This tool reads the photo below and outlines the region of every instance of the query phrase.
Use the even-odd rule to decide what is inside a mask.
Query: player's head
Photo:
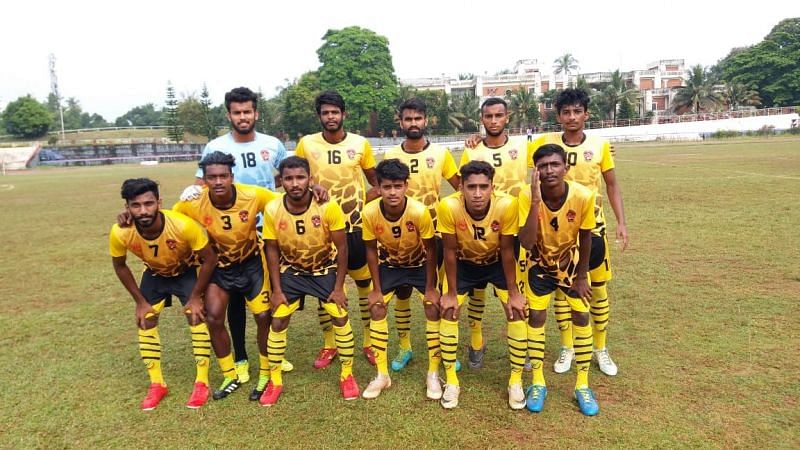
[[[121,196],[126,202],[125,208],[130,214],[136,225],[142,228],[146,228],[150,226],[155,222],[161,203],[158,186],[156,182],[147,178],[137,178],[135,179],[128,179],[123,182],[121,189]]]
[[[346,116],[346,108],[344,99],[337,91],[325,91],[318,95],[315,100],[315,109],[320,121],[321,126],[325,131],[332,132],[337,132],[342,128],[344,120]]]
[[[410,173],[409,167],[398,159],[388,159],[380,162],[376,168],[376,175],[381,196],[384,203],[392,207],[400,205],[404,202],[405,195],[408,187],[408,181]]]
[[[298,201],[304,199],[306,195],[310,195],[309,189],[311,181],[309,164],[307,160],[296,156],[289,156],[281,161],[279,165],[278,170],[282,186],[291,200]]]
[[[460,168],[461,177],[460,190],[464,198],[467,209],[470,213],[479,213],[483,212],[489,207],[493,186],[494,169],[489,163],[482,161],[470,161]]]
[[[539,174],[539,178],[543,186],[553,187],[563,183],[564,177],[569,167],[566,162],[567,158],[565,150],[559,145],[555,144],[544,144],[535,151],[533,157],[534,164]]]
[[[590,98],[588,94],[584,89],[576,88],[567,88],[559,93],[555,101],[557,113],[557,119],[565,131],[582,131],[585,123],[589,116],[588,109]]]
[[[484,101],[480,108],[481,116],[481,121],[488,135],[495,137],[502,135],[504,132],[509,119],[507,102],[501,98],[495,97],[491,97]]]
[[[258,97],[256,93],[245,87],[238,87],[225,94],[225,105],[228,112],[227,116],[234,130],[240,134],[247,134],[253,131],[255,124],[259,116],[257,109]]]
[[[427,125],[426,105],[423,100],[417,98],[413,98],[403,102],[398,109],[398,113],[401,127],[405,134],[410,139],[420,139],[425,133]]]
[[[233,155],[224,153],[219,151],[215,151],[205,156],[200,162],[199,165],[203,172],[203,179],[209,189],[209,195],[216,198],[230,194],[233,189],[233,183],[234,179],[233,172],[233,167],[235,164],[235,159]]]

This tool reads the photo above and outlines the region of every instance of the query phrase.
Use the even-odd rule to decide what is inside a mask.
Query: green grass
[[[621,372],[615,378],[604,377],[593,365],[590,380],[602,408],[599,417],[583,418],[570,396],[575,374],[555,375],[550,369],[559,344],[552,316],[548,318],[546,368],[549,394],[544,413],[511,412],[506,404],[507,365],[502,314],[497,301],[490,300],[484,325],[489,348],[484,370],[462,372],[461,406],[450,412],[424,398],[425,355],[422,310],[416,303],[413,312],[415,358],[405,371],[393,377],[394,386],[377,400],[344,402],[338,394],[337,369],[314,371],[310,364],[322,342],[313,308],[297,314],[290,328],[288,355],[296,370],[285,375],[285,393],[276,408],[261,408],[246,399],[249,388],[195,412],[184,408],[194,375],[186,322],[174,308],[163,313],[160,329],[164,346],[164,373],[172,391],[157,410],[143,414],[137,407],[147,387],[147,376],[138,356],[132,302],[112,272],[106,233],[122,205],[118,192],[122,179],[144,175],[160,180],[166,205],[193,179],[194,164],[178,163],[152,167],[129,165],[66,169],[42,169],[0,177],[0,228],[4,240],[0,258],[0,341],[3,357],[0,447],[312,447],[531,447],[542,444],[563,447],[799,448],[800,444],[798,370],[800,277],[797,198],[800,187],[800,140],[774,138],[705,144],[616,146],[617,174],[623,188],[632,242],[624,254],[613,248],[615,278],[610,287],[612,310],[609,346]],[[373,369],[359,356],[354,371],[363,388],[373,375]],[[212,362],[212,385],[221,381],[216,364]],[[249,339],[249,355],[257,355],[253,339]],[[462,324],[462,343],[466,344],[467,328]],[[256,327],[250,321],[247,333],[252,337]]]

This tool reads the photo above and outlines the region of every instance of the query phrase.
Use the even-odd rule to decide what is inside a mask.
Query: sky
[[[77,0],[62,1],[23,0],[4,3],[0,24],[0,108],[26,93],[44,101],[50,90],[49,55],[54,53],[61,97],[77,97],[84,111],[101,114],[109,122],[135,106],[151,102],[163,106],[168,80],[181,96],[199,94],[205,82],[216,105],[222,102],[225,92],[239,85],[261,90],[269,97],[302,74],[320,67],[316,52],[326,31],[354,25],[370,29],[388,38],[397,78],[455,76],[460,73],[490,74],[513,67],[519,59],[537,59],[549,68],[558,56],[569,52],[578,60],[580,72],[642,69],[658,59],[684,59],[687,65],[713,65],[733,48],[759,43],[781,19],[800,16],[800,1],[764,0],[741,7],[728,3],[676,0],[538,2],[530,0],[485,1],[467,0],[443,1],[332,1],[234,2],[210,1],[179,2],[142,0],[131,2]]]

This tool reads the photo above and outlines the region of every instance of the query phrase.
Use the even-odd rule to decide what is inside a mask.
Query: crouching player
[[[281,183],[286,193],[281,197],[270,202],[265,209],[263,235],[266,241],[268,268],[273,290],[271,298],[272,320],[267,344],[271,378],[259,401],[262,406],[276,405],[283,390],[281,363],[287,346],[287,330],[291,316],[300,306],[300,299],[306,295],[317,297],[321,305],[332,318],[336,346],[341,364],[340,388],[345,401],[359,398],[359,388],[352,374],[354,347],[353,331],[347,313],[347,302],[344,286],[348,256],[345,232],[345,215],[336,201],[320,204],[313,197],[310,188],[310,168],[307,160],[293,156],[282,160],[278,168]]]
[[[109,238],[110,252],[114,269],[118,278],[134,299],[140,354],[150,377],[151,384],[147,395],[141,404],[141,410],[153,410],[168,392],[161,370],[161,343],[157,325],[160,311],[171,304],[171,295],[177,296],[183,306],[189,325],[197,372],[194,389],[187,404],[188,408],[199,408],[205,404],[209,396],[208,371],[210,352],[210,339],[204,316],[202,296],[208,285],[218,259],[202,227],[190,218],[176,212],[160,209],[161,203],[157,183],[147,178],[127,179],[121,187],[121,196],[126,202],[125,208],[133,221],[134,227],[112,226]],[[127,250],[141,259],[146,267],[138,286],[126,262]],[[203,260],[198,274],[194,264],[198,255]]]
[[[406,196],[410,169],[398,159],[387,159],[378,164],[376,170],[378,186],[381,197],[366,205],[362,214],[363,228],[363,237],[366,247],[366,254],[374,289],[368,295],[371,318],[370,327],[372,348],[376,358],[377,375],[363,392],[363,397],[368,400],[378,397],[382,391],[392,385],[388,370],[387,351],[388,341],[387,306],[398,289],[405,287],[415,287],[424,297],[429,364],[426,382],[428,399],[440,400],[442,392],[437,371],[440,363],[438,293],[436,289],[437,273],[436,247],[434,239],[434,227],[427,207],[422,203]]]
[[[521,191],[519,199],[520,244],[532,253],[526,292],[529,309],[528,330],[528,352],[532,367],[533,383],[528,389],[526,403],[530,412],[542,411],[547,392],[543,373],[546,309],[554,292],[558,289],[564,292],[571,309],[577,372],[575,395],[583,414],[593,416],[599,412],[599,407],[588,384],[588,374],[592,353],[592,330],[589,323],[589,305],[591,290],[588,275],[592,230],[596,225],[594,213],[595,194],[580,184],[563,180],[568,168],[563,148],[555,144],[546,144],[536,150],[532,158],[536,168],[531,186]]]

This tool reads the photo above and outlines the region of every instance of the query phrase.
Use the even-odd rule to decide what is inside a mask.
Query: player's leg
[[[456,366],[459,335],[458,321],[460,308],[467,297],[467,292],[457,294],[458,307],[441,312],[439,332],[439,337],[441,352],[441,360],[444,366],[446,378],[444,389],[440,402],[443,407],[447,409],[455,408],[458,404],[460,391],[460,383],[457,374]]]
[[[510,408],[517,410],[525,408],[526,400],[522,384],[522,375],[526,357],[528,352],[528,338],[527,327],[524,316],[519,316],[518,314],[510,315],[510,311],[506,310],[507,330],[507,339],[508,353],[510,368],[510,374],[508,384],[508,403]],[[504,306],[508,301],[508,291],[497,287],[496,291],[499,298]]]
[[[243,268],[243,276],[239,283],[244,287],[244,294],[247,307],[252,314],[257,326],[256,338],[259,355],[259,373],[258,381],[250,395],[250,399],[254,401],[260,398],[270,378],[270,364],[268,356],[268,340],[271,321],[270,305],[268,300],[271,289],[266,263],[266,258],[264,254],[259,257],[253,258],[247,261]]]
[[[590,258],[590,278],[592,282],[592,298],[590,303],[593,333],[594,354],[601,372],[610,376],[615,376],[618,371],[617,366],[611,358],[606,345],[607,335],[607,329],[610,313],[610,305],[607,290],[607,283],[612,277],[607,240],[605,236],[592,236],[592,254]]]
[[[249,365],[245,342],[246,332],[246,309],[244,297],[238,293],[233,293],[229,298],[227,314],[227,318],[233,349],[236,370],[240,381],[244,383],[248,382],[250,377],[249,372]]]
[[[411,359],[413,355],[411,343],[411,297],[413,290],[412,285],[405,285],[397,288],[395,292],[397,299],[395,305],[395,321],[399,340],[398,345],[399,348],[397,356],[392,360],[392,371],[399,371],[403,369]]]
[[[370,332],[369,328],[370,322],[370,315],[367,297],[372,288],[371,278],[367,264],[366,257],[366,250],[360,228],[346,234],[348,249],[348,273],[355,283],[357,288],[360,315],[363,328],[363,353],[371,365],[375,365],[375,358],[371,347]]]
[[[389,374],[387,353],[389,336],[387,317],[387,310],[392,298],[395,294],[394,290],[389,290],[383,294],[383,302],[373,305],[370,311],[371,318],[370,327],[372,349],[375,356],[377,373],[375,377],[364,390],[362,394],[363,398],[368,399],[373,399],[378,397],[384,389],[391,387],[391,379]],[[382,267],[381,276],[385,271]]]
[[[319,352],[313,364],[315,369],[321,369],[327,367],[335,357],[337,353],[335,341],[335,336],[333,330],[331,318],[325,309],[319,303],[317,310],[319,324],[322,331],[324,342],[323,348]]]
[[[571,310],[565,295],[562,291],[557,290],[555,294],[554,307],[554,313],[559,331],[561,344],[559,355],[554,364],[553,372],[560,373],[568,372],[574,359],[573,338],[572,331]]]
[[[440,316],[439,308],[427,298],[423,298],[423,304],[426,320],[426,339],[428,355],[428,369],[426,377],[426,397],[433,400],[440,400],[442,396],[442,388],[439,376],[439,368],[441,361],[440,332]]]
[[[276,310],[271,312],[270,329],[267,342],[267,352],[270,375],[258,402],[263,406],[271,406],[276,404],[283,390],[282,373],[282,363],[285,358],[285,354],[288,338],[288,328],[291,316],[298,308],[300,303],[299,295],[288,283],[284,283],[284,274],[281,274],[281,285],[289,304],[279,306]]]
[[[196,377],[192,392],[186,404],[188,408],[194,409],[202,407],[207,401],[210,395],[209,386],[209,368],[211,349],[211,340],[206,323],[198,319],[192,320],[191,310],[185,307],[196,284],[197,274],[196,270],[190,269],[183,274],[174,278],[169,292],[179,298],[189,326],[192,348],[196,369]]]
[[[147,370],[150,381],[150,385],[146,396],[140,405],[141,409],[146,411],[154,409],[167,394],[167,386],[164,380],[161,365],[161,342],[158,327],[158,316],[165,306],[168,293],[164,288],[165,278],[152,275],[149,271],[145,271],[142,276],[140,290],[156,314],[148,313],[145,321],[144,328],[138,328],[138,344],[140,356]]]
[[[471,369],[480,369],[483,365],[483,361],[486,351],[486,346],[482,332],[482,321],[485,309],[486,301],[486,292],[485,288],[476,288],[471,291],[469,298],[467,307],[470,332],[470,344],[468,348],[468,364]]]
[[[230,337],[225,325],[225,319],[229,297],[228,291],[218,283],[225,283],[225,279],[216,274],[229,272],[225,275],[230,275],[229,271],[222,272],[218,267],[205,295],[206,318],[213,350],[224,379],[219,389],[213,393],[212,398],[218,400],[226,397],[239,388],[241,384],[236,373],[233,355],[232,356]]]
[[[554,280],[545,276],[540,270],[538,266],[533,266],[529,270],[525,293],[528,304],[527,339],[528,354],[531,364],[532,385],[526,390],[526,406],[530,412],[542,412],[547,393],[546,384],[544,376],[543,364],[545,349],[545,327],[547,308],[556,285]]]
[[[593,338],[592,328],[590,324],[590,318],[589,307],[571,291],[567,291],[567,299],[572,309],[572,314],[575,356],[575,362],[577,373],[575,388],[575,396],[582,413],[589,416],[596,415],[599,411],[599,407],[592,391],[589,387],[588,379],[589,369],[592,354]]]

